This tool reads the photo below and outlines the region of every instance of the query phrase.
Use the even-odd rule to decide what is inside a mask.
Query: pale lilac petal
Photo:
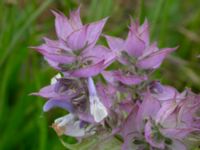
[[[97,90],[100,98],[102,102],[107,108],[111,108],[113,105],[115,100],[116,90],[113,86],[109,85],[110,84],[106,85],[106,86],[100,83],[98,83],[97,86]]]
[[[135,19],[137,20],[133,20],[133,18],[130,18],[130,25],[129,29],[134,32],[137,33],[139,32],[140,24],[139,25],[139,20]]]
[[[36,47],[31,47],[35,49],[43,55],[45,56],[45,58],[58,63],[68,64],[73,62],[77,59],[73,56],[70,56],[65,54],[61,54],[58,48],[49,47],[48,45],[44,44],[43,45]]]
[[[55,25],[57,36],[61,39],[65,40],[67,36],[73,32],[73,29],[70,23],[69,22],[68,18],[62,13],[60,11],[59,13],[54,11],[51,12],[55,15],[56,19],[55,17]]]
[[[169,115],[172,114],[175,109],[176,109],[177,105],[175,101],[173,100],[169,101],[166,101],[162,103],[162,107],[161,108],[158,112],[156,116],[156,121],[157,123],[161,123],[162,124]]]
[[[135,127],[136,122],[136,118],[135,120],[138,110],[138,105],[134,105],[134,107],[132,107],[132,109],[130,113],[129,113],[127,118],[126,119],[123,123],[120,130],[120,133],[124,140],[125,141],[126,141],[124,146],[131,144],[130,142],[132,142],[133,137],[138,135],[138,133]]]
[[[104,64],[104,60],[100,61],[99,63],[92,65],[82,68],[79,69],[71,72],[70,75],[74,77],[89,77],[94,76],[98,74],[103,71],[105,65]]]
[[[96,63],[104,59],[104,60],[108,60],[108,59],[112,58],[112,54],[111,50],[106,47],[101,45],[98,45],[92,48],[89,48],[83,51],[82,54],[83,59],[86,59],[87,61],[89,60],[93,62],[94,63]]]
[[[152,95],[159,100],[163,101],[168,100],[170,100],[174,98],[178,93],[178,91],[174,88],[170,86],[161,86],[163,87],[163,91],[159,93],[155,94]]]
[[[196,131],[200,131],[200,129],[190,128],[161,128],[160,130],[164,136],[171,138],[177,139],[181,139],[180,140],[184,138],[189,134],[192,132]]]
[[[135,32],[131,31],[130,31],[128,35],[128,37],[125,42],[125,49],[129,55],[130,55],[134,57],[138,57],[142,55],[144,51],[145,47],[145,45],[144,41],[143,41],[137,36]]]
[[[151,54],[156,52],[160,50],[159,49],[157,45],[157,42],[152,43],[150,46],[148,46],[146,47],[143,53],[143,55],[138,59],[144,58]]]
[[[52,109],[53,108],[57,107],[65,109],[70,112],[74,112],[74,108],[72,104],[66,101],[60,100],[56,100],[52,99],[54,100],[48,100],[43,107],[43,111],[46,112]]]
[[[70,13],[70,17],[69,21],[71,25],[71,27],[75,30],[80,29],[82,27],[82,23],[80,17],[80,6],[78,9],[71,12]]]
[[[124,50],[125,45],[125,41],[123,39],[111,36],[105,35],[104,35],[106,39],[109,46],[113,53],[113,55],[115,55],[117,60],[121,63],[126,65],[127,64],[129,63],[127,61],[126,58],[123,57],[122,53]]]
[[[86,44],[87,36],[86,38],[87,34],[87,30],[88,26],[84,26],[80,29],[75,31],[67,37],[67,38],[66,42],[68,47],[69,47],[73,50],[79,50],[83,48],[84,48],[84,47]]]
[[[58,70],[62,69],[59,67],[59,63],[51,60],[45,57],[44,56],[44,60],[46,60],[50,66]]]
[[[143,81],[147,80],[147,77],[145,76],[131,75],[123,75],[123,73],[119,72],[114,72],[114,78],[124,84],[129,85],[136,85],[142,82]]]
[[[91,43],[95,44],[97,41],[102,32],[102,30],[108,18],[104,18],[106,19],[103,19],[99,21],[92,23],[88,24],[87,37],[88,44]]]
[[[149,117],[154,119],[156,116],[161,106],[160,102],[150,95],[150,93],[146,93],[142,102],[140,105],[137,115],[136,119],[137,121],[136,126],[138,130],[138,131],[142,131],[144,128],[144,120]]]
[[[116,51],[122,50],[124,47],[124,40],[123,39],[111,36],[105,35],[105,37],[111,50]]]
[[[137,65],[138,68],[145,69],[155,69],[159,67],[167,55],[173,51],[174,51],[178,48],[165,48],[161,50],[154,53],[153,53],[145,58],[142,59],[138,61],[136,65]]]
[[[147,77],[145,76],[130,75],[126,75],[119,71],[103,71],[102,73],[106,80],[111,83],[113,84],[117,81],[119,81],[124,84],[129,85],[135,85],[141,83],[142,81],[147,80]]]
[[[52,98],[58,96],[58,95],[55,91],[55,83],[54,85],[50,85],[46,86],[41,89],[40,90],[40,91],[36,93],[32,93],[31,95],[42,96],[40,97],[48,98]]]
[[[61,39],[57,40],[52,40],[45,37],[43,38],[47,46],[48,44],[49,47],[58,48],[64,50],[67,52],[71,52],[71,49],[68,47],[67,46],[64,40]]]
[[[149,25],[147,20],[146,18],[144,22],[139,28],[139,37],[144,41],[146,46],[150,45],[149,44],[149,40],[150,42],[149,37],[150,37],[149,34]]]

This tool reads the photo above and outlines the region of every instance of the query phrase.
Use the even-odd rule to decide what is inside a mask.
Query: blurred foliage
[[[50,78],[56,74],[55,70],[49,67],[40,55],[28,47],[41,44],[43,35],[53,38],[55,37],[54,26],[54,18],[50,11],[52,9],[57,9],[64,12],[67,15],[69,11],[75,9],[81,4],[81,16],[85,22],[93,21],[110,15],[110,18],[105,28],[104,33],[112,35],[125,37],[127,33],[127,28],[130,16],[143,22],[146,17],[151,25],[151,32],[152,40],[157,40],[160,47],[176,46],[179,45],[179,49],[172,55],[165,62],[159,70],[154,73],[154,78],[159,78],[164,83],[172,85],[182,90],[186,87],[191,87],[195,92],[200,92],[200,58],[196,58],[200,53],[200,32],[199,28],[200,24],[200,1],[198,0],[103,0],[31,0],[1,0],[0,3],[0,92],[0,150],[11,150],[15,149],[26,150],[60,150],[65,149],[54,132],[49,126],[56,117],[60,116],[65,112],[58,110],[52,110],[57,112],[56,115],[52,112],[45,114],[42,111],[42,106],[45,101],[40,98],[29,96],[29,93],[37,91],[43,86],[49,83]],[[69,143],[72,140],[68,138]]]

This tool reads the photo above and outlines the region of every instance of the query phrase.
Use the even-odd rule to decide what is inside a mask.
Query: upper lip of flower
[[[89,95],[90,107],[90,111],[94,118],[96,122],[101,122],[106,116],[107,118],[108,113],[106,108],[100,100],[97,93],[96,88],[94,84],[94,82],[92,78],[90,76],[88,79],[88,85]]]

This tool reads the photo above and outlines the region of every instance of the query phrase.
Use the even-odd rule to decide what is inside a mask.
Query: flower
[[[101,122],[106,116],[107,118],[108,113],[105,106],[102,103],[99,98],[97,94],[96,87],[95,87],[93,79],[90,76],[88,79],[89,98],[90,104],[90,111],[94,118],[96,122]]]
[[[81,121],[76,119],[74,115],[73,114],[69,114],[67,115],[66,115],[55,120],[52,126],[58,135],[60,136],[64,134],[70,136],[77,137],[81,137],[91,134],[92,134],[95,132],[89,131],[91,127],[92,126],[87,126],[87,128],[81,127]]]
[[[187,90],[182,93],[178,93],[175,89],[173,89],[175,94],[170,98],[168,94],[168,100],[159,99],[159,97],[155,96],[155,93],[149,92],[153,89],[152,84],[149,90],[143,94],[142,103],[139,102],[134,104],[126,119],[117,130],[120,133],[124,140],[124,144],[122,146],[123,150],[128,149],[134,145],[139,148],[140,147],[145,147],[149,145],[150,147],[160,149],[164,149],[169,148],[167,149],[176,150],[177,148],[188,149],[184,143],[186,137],[193,133],[200,133],[199,123],[198,111],[200,107],[199,95],[195,95],[190,91]],[[158,82],[154,82],[155,88],[162,88],[159,92],[163,93],[165,89],[168,90],[169,86],[167,88]]]
[[[45,43],[41,45],[36,47],[32,47],[42,54],[47,62],[56,69],[61,71],[69,76],[78,77],[88,77],[96,75],[99,73],[111,63],[116,59],[109,49],[105,47],[100,45],[95,45],[98,39],[107,20],[107,18],[103,19],[99,21],[84,25],[82,23],[80,19],[80,9],[70,12],[70,17],[69,19],[61,13],[53,11],[53,13],[56,17],[55,22],[56,33],[58,37],[58,40],[51,40],[47,38],[44,38]]]
[[[171,86],[164,85],[158,80],[151,80],[151,73],[160,66],[167,55],[177,48],[167,48],[159,49],[156,42],[150,43],[149,34],[149,26],[147,20],[140,26],[139,22],[131,20],[128,36],[125,40],[115,37],[104,35],[107,41],[109,48],[102,45],[96,44],[101,34],[107,18],[89,24],[83,25],[80,18],[80,7],[76,11],[72,11],[68,19],[63,13],[52,11],[56,18],[55,23],[56,32],[58,39],[52,40],[44,38],[45,43],[40,46],[34,48],[41,53],[50,65],[60,72],[51,79],[51,84],[44,87],[38,92],[33,94],[47,99],[43,107],[43,111],[47,112],[56,107],[66,110],[66,115],[58,118],[54,122],[52,126],[59,136],[65,135],[77,138],[79,142],[75,145],[75,149],[82,149],[81,145],[86,141],[88,149],[98,147],[96,140],[100,143],[105,144],[105,148],[109,149],[110,145],[119,144],[125,150],[138,149],[136,150],[153,149],[185,150],[189,148],[186,143],[190,142],[190,136],[200,135],[200,119],[199,115],[200,103],[200,96],[187,89],[180,93],[178,90]],[[113,67],[108,67],[113,63]],[[94,79],[98,81],[95,84]]]
[[[106,35],[105,36],[106,39],[110,48],[114,53],[117,57],[118,61],[122,63],[127,65],[130,64],[135,65],[137,68],[142,69],[157,69],[161,64],[165,57],[170,53],[177,49],[177,47],[173,48],[167,48],[159,49],[156,42],[150,44],[149,35],[149,25],[147,20],[140,26],[139,27],[139,22],[131,20],[131,24],[129,30],[128,36],[125,40],[118,38]]]

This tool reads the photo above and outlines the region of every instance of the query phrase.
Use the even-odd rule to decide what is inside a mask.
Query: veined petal
[[[102,73],[106,80],[109,82],[114,84],[117,81],[119,81],[124,84],[129,85],[135,85],[140,83],[145,80],[147,80],[147,77],[145,76],[130,75],[126,75],[119,71],[103,71]]]
[[[55,92],[54,88],[55,90],[55,85],[50,85],[46,86],[41,89],[40,90],[40,91],[36,93],[32,93],[31,95],[33,95],[40,96],[46,98],[50,98],[58,96],[59,95]]]
[[[74,51],[82,49],[86,45],[87,35],[87,30],[88,26],[86,26],[88,25],[84,26],[81,28],[73,32],[71,32],[73,33],[69,35],[66,40],[67,46],[69,47]]]
[[[169,86],[164,86],[163,84],[162,88],[163,86],[163,91],[159,93],[155,94],[153,94],[154,97],[161,101],[170,100],[171,100],[175,97],[177,98],[181,97],[177,95],[181,95],[177,93],[179,92],[174,88]]]
[[[116,90],[113,86],[109,84],[105,85],[104,85],[100,83],[98,83],[97,86],[97,90],[100,98],[102,102],[105,106],[107,108],[111,108],[113,105],[115,100]]]
[[[147,80],[147,77],[145,76],[129,75],[124,75],[121,73],[117,73],[117,71],[115,75],[114,75],[116,79],[117,80],[124,84],[129,85],[135,85],[141,83],[143,81]]]
[[[169,115],[176,109],[177,105],[175,101],[173,100],[169,100],[171,101],[167,101],[163,102],[161,109],[159,110],[156,116],[156,122],[162,124]]]
[[[102,32],[102,30],[108,18],[105,18],[99,21],[88,24],[87,37],[88,44],[92,44],[91,43],[95,44]]]
[[[93,64],[98,62],[104,59],[104,60],[108,60],[112,57],[112,53],[113,54],[111,50],[104,46],[100,45],[96,45],[95,47],[89,48],[88,48],[81,53],[83,54],[81,54],[84,60],[91,61],[93,62]]]
[[[71,52],[71,49],[68,47],[67,46],[65,41],[61,39],[57,40],[52,40],[45,37],[43,38],[47,46],[48,45],[50,47],[61,49],[67,52]]]
[[[174,51],[178,48],[176,47],[174,48],[165,48],[161,50],[154,53],[153,53],[145,58],[142,59],[138,61],[136,65],[137,65],[138,68],[147,69],[155,69],[159,67],[167,55],[173,51]]]
[[[55,25],[57,36],[62,39],[65,40],[68,35],[73,32],[73,29],[70,23],[69,22],[68,18],[62,13],[60,11],[59,13],[55,11],[52,11],[52,12],[55,16],[56,17],[55,20]]]
[[[74,77],[89,77],[94,76],[98,74],[102,71],[103,71],[104,67],[105,67],[104,62],[104,60],[101,61],[96,64],[92,65],[82,68],[76,70],[71,72],[70,75]]]
[[[160,50],[159,49],[157,45],[157,42],[152,43],[150,46],[148,46],[146,47],[143,53],[143,55],[138,59],[141,59],[147,57],[148,55],[152,55],[151,54],[156,52]]]
[[[157,113],[160,109],[161,106],[159,101],[152,97],[150,93],[145,93],[144,98],[141,104],[140,105],[136,118],[137,122],[136,125],[136,129],[137,127],[138,131],[142,131],[144,128],[144,120],[148,118],[150,118],[154,119],[156,117]]]
[[[124,40],[120,38],[115,37],[107,35],[104,35],[104,36],[106,39],[109,46],[111,50],[116,51],[123,50],[124,46]]]
[[[74,62],[77,59],[73,56],[71,56],[64,54],[60,54],[60,53],[58,48],[49,47],[48,45],[44,44],[43,45],[36,47],[31,47],[35,49],[43,55],[44,55],[45,58],[58,63],[62,63],[66,64]]]
[[[120,133],[124,140],[124,144],[126,144],[122,146],[126,147],[128,146],[131,145],[133,137],[138,135],[137,129],[136,129],[134,125],[136,124],[136,116],[138,111],[138,107],[139,108],[137,104],[135,104],[132,108],[131,112],[128,115],[125,121],[123,122],[121,127],[120,128]]]
[[[145,19],[144,23],[140,26],[138,30],[139,30],[139,37],[144,41],[146,46],[150,45],[149,44],[149,36],[150,38],[149,33],[149,26],[148,21],[149,20]]]
[[[200,129],[190,128],[163,128],[165,129],[161,128],[160,130],[164,136],[171,138],[178,139],[180,140],[184,138],[189,134],[192,132],[196,131],[200,131]]]
[[[80,16],[80,5],[78,9],[71,12],[70,13],[70,17],[69,21],[71,25],[71,27],[75,30],[80,29],[82,26],[82,24]]]
[[[125,49],[129,55],[130,55],[134,57],[138,57],[142,55],[144,51],[145,47],[145,45],[144,41],[143,41],[138,37],[134,31],[129,31],[128,37],[127,38],[125,42]]]
[[[44,60],[46,60],[50,66],[56,69],[56,70],[60,70],[59,63],[51,60],[45,57],[44,56]]]

